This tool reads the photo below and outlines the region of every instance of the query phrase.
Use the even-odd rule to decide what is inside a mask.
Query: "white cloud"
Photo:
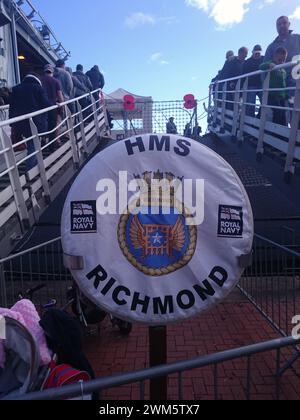
[[[295,19],[300,20],[300,6],[299,6],[295,9],[294,13],[290,16],[291,19]]]
[[[131,29],[142,26],[147,25],[153,26],[159,23],[170,24],[177,22],[177,18],[173,16],[159,17],[141,12],[136,12],[126,17],[124,24],[127,27]]]
[[[150,57],[150,61],[153,62],[159,63],[161,65],[167,65],[170,63],[163,58],[163,54],[160,52],[155,52],[157,53],[153,53]]]
[[[132,14],[125,19],[125,26],[129,27],[130,28],[134,28],[139,26],[148,25],[153,25],[155,24],[155,20],[153,16],[145,14],[141,12],[137,12]]]
[[[270,5],[274,3],[277,0],[265,0],[260,4],[258,5],[258,9],[261,10],[265,8],[265,7]]]
[[[230,7],[227,0],[185,0],[187,5],[193,7],[203,11],[213,18],[220,27],[229,27],[235,24],[241,23],[243,21],[245,14],[249,11],[249,7],[248,7],[253,0],[230,0]],[[267,0],[269,2],[273,0]]]

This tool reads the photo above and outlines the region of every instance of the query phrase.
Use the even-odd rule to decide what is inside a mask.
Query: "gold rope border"
[[[131,253],[128,248],[126,241],[126,229],[129,218],[132,215],[127,208],[128,214],[124,214],[121,218],[118,227],[118,239],[119,245],[124,255],[131,264],[141,272],[152,277],[158,277],[170,274],[186,266],[192,259],[195,253],[197,245],[197,230],[196,226],[189,226],[190,242],[189,247],[183,258],[178,262],[165,268],[161,269],[150,269],[144,266],[140,263],[137,260]],[[177,199],[176,201],[175,208],[186,218],[192,217],[188,209],[185,208],[182,214],[182,206]]]

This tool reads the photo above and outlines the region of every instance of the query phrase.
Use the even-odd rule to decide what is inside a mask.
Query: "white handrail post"
[[[242,106],[240,120],[239,128],[238,133],[238,140],[239,142],[243,142],[244,140],[244,131],[246,112],[247,107],[246,103],[248,102],[248,90],[249,78],[247,77],[244,83],[243,89]]]
[[[89,154],[86,139],[86,135],[84,127],[84,120],[83,115],[82,108],[78,100],[77,102],[77,106],[79,114],[79,120],[80,126],[81,136],[83,147],[85,157],[87,157]]]
[[[264,82],[263,87],[263,96],[261,109],[263,110],[261,112],[260,127],[258,139],[257,150],[258,159],[259,157],[260,159],[264,152],[264,141],[266,122],[267,122],[268,110],[269,96],[270,82],[271,72],[268,72],[268,73]]]
[[[94,118],[94,122],[96,130],[98,140],[99,140],[101,136],[99,124],[97,116],[98,114],[98,112],[95,99],[93,95],[94,94],[90,94],[90,96],[92,104],[93,114]]]
[[[228,87],[228,82],[225,82],[223,86],[222,99],[222,109],[221,120],[220,133],[225,133],[225,122],[226,112],[227,102],[226,102]]]
[[[215,84],[214,99],[214,110],[213,123],[213,127],[216,128],[217,124],[218,113],[219,103],[219,90],[220,84],[218,82]]]
[[[104,115],[106,131],[106,135],[111,136],[111,131],[110,124],[108,118],[106,105],[104,97],[101,90],[101,98],[103,98],[101,103],[102,109],[102,111]]]
[[[74,130],[73,117],[71,112],[68,106],[65,106],[65,109],[67,117],[67,127],[69,134],[71,145],[73,156],[73,160],[75,168],[79,168],[79,156],[78,152],[76,139]]]
[[[50,190],[49,185],[47,178],[45,166],[41,147],[41,144],[37,128],[32,118],[31,117],[29,121],[30,123],[31,133],[32,133],[35,150],[37,153],[35,156],[37,160],[38,167],[43,188],[44,194],[45,203],[48,205],[50,204],[51,200]]]
[[[290,175],[294,174],[295,170],[295,166],[294,162],[296,146],[299,127],[300,117],[300,77],[296,84],[296,91],[294,103],[294,108],[292,118],[287,155],[286,160],[285,170],[285,174],[288,181]]]
[[[23,231],[28,230],[30,226],[28,209],[27,208],[20,179],[18,168],[12,144],[11,139],[7,134],[3,128],[1,128],[0,133],[2,150],[8,149],[4,154],[5,159],[6,163],[7,169],[12,168],[9,172],[10,183],[13,193],[15,202]]]
[[[207,112],[208,116],[208,126],[209,130],[211,128],[212,118],[212,105],[213,89],[213,85],[212,83],[209,87],[209,93],[208,108]]]
[[[231,134],[233,138],[236,138],[237,134],[238,122],[239,118],[239,114],[241,90],[241,80],[243,79],[239,79],[237,84],[236,86],[236,90],[234,96],[234,101],[233,120],[232,130]]]

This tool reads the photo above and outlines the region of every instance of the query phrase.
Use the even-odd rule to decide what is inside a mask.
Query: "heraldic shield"
[[[187,219],[192,217],[188,209],[176,199],[176,178],[173,174],[164,174],[159,171],[153,174],[149,172],[143,175],[144,182],[140,192],[140,196],[133,207],[129,205],[128,211],[121,217],[118,229],[118,237],[121,250],[130,263],[141,272],[152,277],[168,275],[186,266],[194,256],[197,244],[197,230],[195,226],[191,226],[187,223]],[[155,181],[159,181],[160,188],[155,188]],[[138,180],[143,178],[134,177]],[[178,177],[177,181],[181,181]]]

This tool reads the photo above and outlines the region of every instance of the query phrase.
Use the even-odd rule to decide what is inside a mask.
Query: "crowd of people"
[[[28,114],[63,103],[79,97],[79,102],[83,110],[89,106],[89,99],[86,97],[81,98],[84,95],[99,89],[103,89],[105,82],[104,77],[96,64],[92,69],[85,73],[82,65],[78,65],[74,73],[70,67],[66,67],[65,60],[58,60],[55,66],[49,64],[45,65],[42,74],[31,72],[27,74],[21,83],[10,90],[5,89],[0,92],[1,100],[1,105],[9,105],[9,118],[13,118]],[[57,135],[55,129],[59,124],[63,116],[63,108],[59,107],[45,114],[41,114],[33,119],[39,133],[52,132],[45,141],[50,142],[49,151],[52,152],[59,146],[59,142],[53,142]],[[11,125],[11,133],[12,143],[16,144],[21,142],[23,138],[27,138],[32,136],[29,119]],[[35,151],[33,139],[22,145],[17,150],[27,149],[28,155],[31,155]],[[36,165],[36,158],[33,157],[27,160],[27,169],[29,170]],[[71,113],[76,113],[75,104],[71,103],[69,106]],[[99,98],[99,93],[94,93],[95,99]]]
[[[238,77],[251,73],[260,71],[271,70],[269,89],[270,89],[268,103],[272,110],[272,114],[273,122],[284,126],[288,126],[288,117],[285,108],[294,101],[296,81],[292,75],[292,66],[286,69],[274,67],[286,63],[300,60],[300,35],[294,33],[291,29],[291,24],[289,18],[285,16],[280,16],[276,22],[278,37],[269,45],[264,56],[262,47],[259,44],[254,46],[251,57],[247,59],[249,52],[247,47],[241,47],[236,57],[233,51],[228,51],[226,55],[226,61],[222,69],[212,82],[221,81]],[[259,74],[248,77],[248,91],[247,98],[246,115],[253,117],[260,116],[260,111],[256,116],[256,107],[257,97],[262,104],[264,75]],[[227,83],[226,108],[233,111],[234,105],[235,93],[238,81],[236,80]],[[218,83],[218,95],[220,99],[224,84]],[[245,79],[242,79],[242,84],[241,89],[244,85]]]
[[[202,128],[199,125],[197,121],[196,122],[194,126],[193,126],[192,122],[187,123],[186,125],[183,133],[184,137],[193,139],[197,141],[200,141],[202,132]],[[169,134],[175,135],[179,134],[177,126],[174,117],[170,117],[166,125],[166,133]]]

